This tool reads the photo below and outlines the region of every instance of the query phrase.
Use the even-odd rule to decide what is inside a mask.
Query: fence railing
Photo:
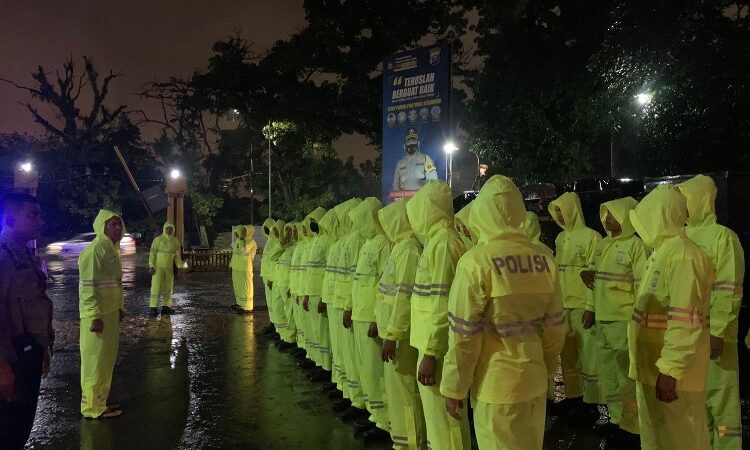
[[[195,271],[225,271],[229,270],[229,265],[231,260],[232,252],[228,250],[219,252],[208,250],[192,250],[185,252],[185,260],[188,264],[188,269]]]

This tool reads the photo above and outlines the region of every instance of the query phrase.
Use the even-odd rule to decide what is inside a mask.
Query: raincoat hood
[[[382,207],[380,200],[374,197],[367,197],[358,205],[351,210],[348,214],[354,228],[364,237],[369,239],[379,234],[384,234],[378,218],[378,212]]]
[[[685,197],[687,201],[688,218],[687,221],[689,226],[700,226],[713,224],[717,222],[715,210],[715,202],[717,194],[717,188],[712,178],[704,175],[698,175],[677,186],[680,191]]]
[[[605,224],[607,213],[609,212],[621,226],[623,232],[616,238],[629,238],[636,234],[630,219],[629,212],[637,206],[638,202],[631,197],[626,197],[603,203],[600,207],[600,218],[602,225],[609,236],[611,237],[612,233],[607,229]]]
[[[566,192],[550,203],[548,209],[551,216],[560,227],[565,231],[571,231],[586,227],[585,221],[583,215],[579,196],[573,192]],[[565,224],[561,224],[558,219],[555,210],[555,206],[560,208]]]
[[[242,232],[243,228],[247,231],[245,236],[244,239],[253,239],[254,232],[255,228],[253,225],[241,225],[239,229],[239,233],[241,238],[243,233]]]
[[[176,229],[175,225],[171,222],[166,222],[163,226],[163,235],[168,237],[170,236],[174,237],[175,235]],[[169,235],[167,233],[167,228],[170,227],[174,230],[173,231],[171,235]]]
[[[315,223],[319,225],[319,222],[324,215],[325,215],[326,211],[323,207],[318,207],[307,215],[304,220],[304,225],[308,230],[311,237],[318,234],[318,233],[312,230],[311,224]]]
[[[305,226],[303,222],[294,222],[294,225],[296,229],[297,233],[297,241],[302,241],[308,239],[308,237],[304,235],[304,231]]]
[[[448,228],[453,228],[454,222],[454,216],[452,204],[452,192],[448,185],[444,182],[437,180],[430,180],[410,199],[406,206],[409,221],[415,233],[420,241],[425,244],[435,232],[441,229]]]
[[[403,199],[394,202],[379,210],[378,215],[379,221],[385,234],[391,242],[396,243],[407,239],[414,235],[413,230],[409,222],[406,207],[409,200]]]
[[[284,234],[284,230],[286,226],[286,222],[284,220],[278,219],[280,220],[275,220],[273,225],[271,228],[272,233],[275,229],[278,233],[278,239],[280,240],[282,239]]]
[[[334,207],[339,221],[339,226],[340,232],[342,236],[347,234],[351,231],[352,225],[351,221],[348,214],[351,210],[362,202],[362,200],[357,198],[352,198]]]
[[[487,180],[474,201],[470,214],[470,221],[479,233],[479,242],[487,242],[492,239],[508,235],[516,235],[525,236],[524,224],[526,219],[526,212],[522,194],[510,178],[500,175],[496,175]]]
[[[684,226],[687,214],[686,199],[675,186],[665,184],[658,186],[650,193],[629,213],[631,222],[635,230],[646,245],[652,248],[658,248],[665,239],[684,234]]]
[[[526,233],[527,237],[531,240],[532,243],[541,243],[541,229],[539,219],[535,213],[527,211],[524,226]]]
[[[478,242],[478,233],[473,227],[470,220],[470,214],[472,207],[473,201],[464,206],[457,214],[456,212],[454,219],[456,227],[456,231],[462,236],[466,236],[464,234],[463,227],[466,227],[469,231],[471,241],[475,244]]]
[[[95,232],[98,239],[104,239],[110,242],[113,242],[104,234],[105,225],[107,221],[115,217],[119,217],[122,221],[121,214],[105,209],[101,209],[97,215],[94,221],[93,228]],[[125,230],[124,221],[123,222],[123,235],[125,234]]]
[[[332,208],[323,215],[318,222],[321,232],[321,233],[329,236],[334,239],[337,239],[339,236],[339,222],[338,217],[334,208]]]
[[[271,232],[275,224],[275,220],[271,218],[267,218],[263,223],[261,229],[263,237],[267,239],[271,236]]]
[[[283,235],[286,235],[287,231],[287,230],[291,230],[293,232],[293,231],[297,229],[297,225],[293,222],[289,222],[284,225],[283,230]],[[288,243],[292,243],[296,242],[296,238],[295,240],[294,234],[292,233],[292,237],[289,239]]]

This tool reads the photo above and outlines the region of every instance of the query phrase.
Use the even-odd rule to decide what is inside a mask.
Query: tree
[[[37,163],[43,176],[38,195],[48,214],[48,228],[59,231],[77,231],[89,227],[98,210],[103,207],[120,209],[135,215],[143,214],[139,203],[125,194],[131,187],[122,181],[120,165],[113,152],[113,146],[117,145],[122,149],[136,174],[150,174],[148,156],[140,145],[140,131],[128,118],[125,105],[110,106],[108,97],[112,83],[122,75],[111,71],[103,77],[96,69],[91,59],[84,56],[82,70],[70,58],[63,64],[62,71],[50,72],[40,65],[32,75],[34,85],[28,86],[5,79],[0,80],[29,93],[33,100],[25,104],[35,122],[39,123],[45,132]]]

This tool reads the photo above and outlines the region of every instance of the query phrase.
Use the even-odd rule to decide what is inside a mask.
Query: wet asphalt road
[[[146,317],[150,280],[143,255],[122,258],[128,315],[122,324],[121,345],[109,402],[120,403],[124,413],[120,418],[101,420],[82,419],[79,413],[80,390],[79,381],[77,270],[75,260],[50,260],[48,266],[52,279],[49,292],[55,304],[55,327],[58,339],[50,377],[44,381],[37,417],[28,448],[41,449],[354,449],[365,448],[363,442],[354,437],[351,426],[343,422],[331,411],[329,402],[318,386],[307,381],[298,369],[292,356],[278,351],[260,331],[269,323],[265,311],[245,316],[237,316],[228,308],[233,302],[229,273],[195,273],[185,275],[177,281],[174,298],[177,314],[151,319]],[[548,417],[545,449],[583,449],[612,448],[589,428],[577,426],[576,419]],[[389,448],[383,445],[368,448]]]

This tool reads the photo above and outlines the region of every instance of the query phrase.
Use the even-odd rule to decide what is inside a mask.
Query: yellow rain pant
[[[152,278],[150,294],[150,300],[149,307],[154,308],[158,307],[160,295],[163,297],[163,306],[172,307],[172,297],[174,282],[174,273],[171,267],[167,269],[156,268]]]
[[[678,399],[670,403],[661,402],[656,398],[655,387],[636,382],[636,387],[641,437],[641,448],[645,450],[711,450],[710,440],[706,423],[706,392],[695,392],[677,391]]]
[[[418,450],[423,449],[426,443],[426,435],[423,411],[417,385],[415,366],[417,365],[418,351],[410,346],[408,338],[397,343],[396,359],[384,364],[384,376],[386,396],[390,421],[390,432],[395,448],[401,449]]]
[[[311,298],[310,306],[311,312],[316,325],[314,326],[316,334],[317,348],[319,359],[316,363],[326,371],[332,371],[332,356],[331,341],[330,337],[328,311],[324,314],[317,313],[321,301],[318,297],[314,303]]]
[[[264,281],[264,289],[270,322],[277,328],[278,320],[277,316],[275,300],[272,290],[268,288],[267,284]]]
[[[591,404],[605,403],[600,391],[598,376],[596,326],[586,330],[582,327],[583,308],[570,309],[566,308],[565,311],[568,319],[569,329],[561,354],[561,361],[566,394],[566,398],[575,398],[583,396],[584,402]]]
[[[738,370],[738,352],[736,342],[725,342],[723,354],[718,360],[710,360],[707,387],[707,418],[713,450],[742,450],[742,432]]]
[[[379,428],[385,431],[389,431],[389,416],[384,387],[383,370],[383,362],[381,358],[382,342],[381,338],[372,338],[368,337],[369,322],[353,321],[355,348],[360,360],[360,380],[366,400],[366,406],[371,415],[370,420]]]
[[[297,343],[297,333],[294,310],[295,302],[292,298],[285,297],[287,289],[285,285],[282,290],[283,294],[280,295],[279,304],[285,321],[284,332],[281,336],[284,341],[288,343]]]
[[[462,414],[462,420],[457,420],[450,416],[446,409],[444,399],[440,393],[440,387],[443,369],[443,358],[437,358],[437,365],[435,374],[436,382],[431,386],[425,386],[418,382],[418,387],[423,409],[427,434],[427,445],[430,450],[471,450],[471,441],[467,414]],[[424,355],[420,351],[416,365],[417,369]]]
[[[627,335],[628,323],[624,321],[616,321],[612,322],[597,322],[598,333],[597,337],[600,366],[600,384],[603,392],[606,396],[611,423],[618,425],[624,430],[635,434],[639,433],[637,404],[635,392],[635,382],[628,377],[629,363],[629,355]]]
[[[478,445],[481,450],[540,450],[543,444],[546,408],[546,395],[542,395],[534,399],[516,404],[492,404],[481,401],[474,402],[474,424]],[[466,404],[461,414],[466,415]]]
[[[318,367],[322,367],[322,350],[320,344],[320,332],[319,321],[320,315],[317,310],[320,301],[320,297],[309,296],[309,311],[303,311],[307,318],[308,328],[310,335],[309,340],[310,346],[309,357]]]
[[[305,326],[303,313],[302,298],[295,297],[293,293],[291,302],[296,330],[296,340],[298,347],[299,347],[307,351],[307,331]]]
[[[343,352],[342,334],[343,310],[339,308],[332,307],[332,305],[328,304],[329,333],[332,352],[332,381],[335,382],[339,391],[343,392],[345,398],[349,398],[348,391]]]
[[[360,382],[360,369],[361,365],[359,355],[356,351],[354,333],[352,329],[347,329],[342,327],[340,331],[340,342],[342,345],[342,352],[346,377],[346,386],[348,393],[348,398],[355,408],[365,409],[365,397]]]
[[[232,270],[232,278],[236,304],[242,308],[249,311],[253,309],[253,304],[254,300],[253,295],[253,275],[252,268],[245,270]]]
[[[89,331],[94,318],[82,318],[80,322],[81,385],[82,392],[81,413],[84,417],[97,418],[107,410],[107,401],[111,385],[114,368],[119,347],[119,331],[120,325],[118,310],[102,315],[103,330],[100,334]]]

